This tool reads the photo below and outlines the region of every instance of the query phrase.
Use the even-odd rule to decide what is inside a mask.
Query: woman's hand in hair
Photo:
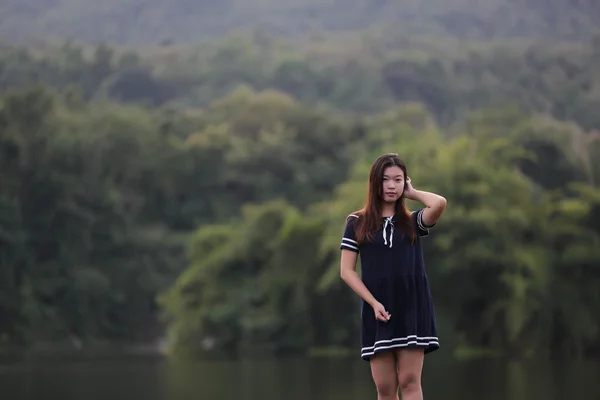
[[[415,190],[412,185],[410,177],[407,177],[404,192],[403,194],[406,199],[412,200],[416,200],[414,196],[415,196]]]
[[[446,206],[446,199],[443,197],[434,193],[418,190],[413,188],[410,178],[407,178],[405,191],[403,196],[408,199],[420,202],[426,206],[425,210],[423,212],[422,219],[424,226],[433,226],[441,216],[445,210]]]

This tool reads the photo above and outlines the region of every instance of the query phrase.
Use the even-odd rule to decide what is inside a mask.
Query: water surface
[[[256,400],[356,400],[377,399],[367,363],[359,359],[310,359],[302,358],[199,362],[174,362],[158,357],[105,357],[81,359],[50,359],[0,364],[0,391],[2,399],[11,400],[209,400],[233,399]],[[496,400],[553,400],[600,399],[600,361],[571,362],[510,363],[495,361],[458,362],[433,355],[426,357],[423,382],[425,399]]]

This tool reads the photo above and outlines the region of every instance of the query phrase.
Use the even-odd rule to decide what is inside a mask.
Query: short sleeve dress
[[[354,226],[359,216],[353,214],[347,218],[345,229],[340,248],[359,253],[361,264],[363,282],[373,295],[386,309],[391,315],[390,321],[385,322],[376,320],[372,307],[361,298],[361,359],[369,361],[374,354],[387,350],[406,348],[423,348],[426,354],[439,349],[439,344],[433,302],[425,268],[421,243],[421,239],[429,234],[429,230],[433,226],[424,226],[422,219],[423,208],[411,213],[417,232],[417,241],[412,245],[410,238],[395,231],[395,216],[384,217],[379,231],[375,233],[373,241],[358,245],[355,236]]]

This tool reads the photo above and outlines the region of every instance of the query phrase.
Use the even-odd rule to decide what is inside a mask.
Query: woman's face
[[[395,203],[402,195],[404,190],[405,180],[404,172],[400,167],[396,166],[392,166],[385,169],[384,171],[382,187],[382,197],[385,203]]]

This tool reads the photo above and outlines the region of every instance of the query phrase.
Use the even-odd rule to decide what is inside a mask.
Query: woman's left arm
[[[407,187],[405,193],[405,197],[408,199],[417,201],[425,205],[427,207],[423,210],[422,217],[422,222],[424,226],[430,227],[436,224],[436,223],[445,210],[447,202],[445,198],[437,194],[419,190],[413,188],[409,178],[407,182]]]

